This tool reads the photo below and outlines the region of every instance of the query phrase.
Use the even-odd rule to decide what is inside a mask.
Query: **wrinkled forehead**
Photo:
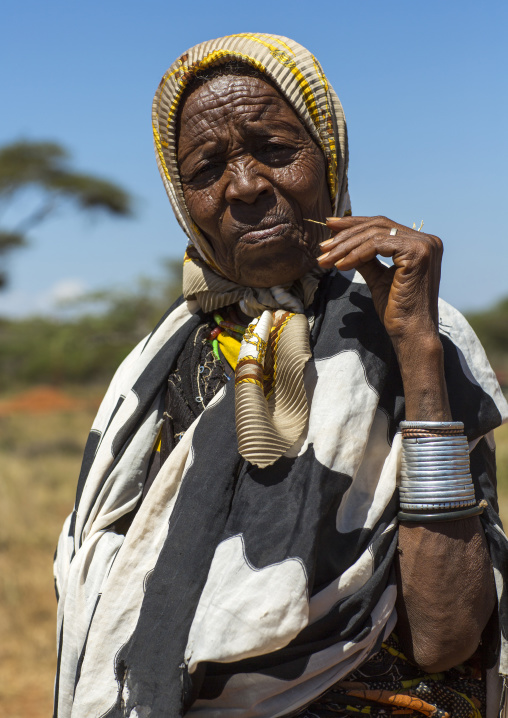
[[[311,136],[301,119],[274,85],[261,77],[249,75],[229,74],[225,68],[224,73],[216,75],[196,86],[190,87],[181,99],[176,122],[176,133],[178,156],[181,148],[178,142],[183,131],[187,142],[192,138],[196,144],[210,136],[217,137],[228,130],[232,124],[239,130],[246,129],[251,131],[255,127],[257,133],[269,135],[274,132],[283,131],[297,135]]]

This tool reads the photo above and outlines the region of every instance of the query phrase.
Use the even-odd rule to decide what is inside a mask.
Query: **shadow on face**
[[[216,262],[224,276],[244,286],[265,287],[291,283],[315,266],[318,243],[328,237],[327,229],[303,220],[310,219],[321,221],[332,213],[324,156],[294,111],[274,86],[258,75],[220,74],[191,89],[182,102],[179,117],[177,151],[184,196],[190,214],[213,248]]]

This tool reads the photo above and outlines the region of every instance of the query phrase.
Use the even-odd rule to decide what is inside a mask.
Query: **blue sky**
[[[150,118],[152,97],[162,74],[178,55],[197,42],[231,33],[250,31],[283,34],[303,43],[318,57],[345,108],[350,140],[350,187],[354,215],[382,214],[409,225],[424,219],[426,230],[443,238],[445,248],[441,295],[462,310],[483,307],[508,294],[507,187],[508,147],[507,132],[508,4],[505,0],[478,2],[466,0],[324,0],[317,2],[262,0],[252,3],[227,0],[186,2],[95,0],[2,1],[0,144],[21,138],[58,140],[72,152],[76,167],[118,181],[136,196],[135,220],[90,220],[65,211],[32,234],[32,246],[13,255],[9,265],[12,280],[8,291],[0,293],[0,314],[22,314],[52,310],[55,299],[98,288],[132,285],[140,274],[157,276],[163,258],[182,256],[186,242],[172,214],[158,174],[153,153]],[[1,219],[13,224],[33,199],[27,196]]]

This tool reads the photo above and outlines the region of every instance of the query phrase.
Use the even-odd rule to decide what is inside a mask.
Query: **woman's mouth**
[[[289,222],[283,222],[271,226],[253,230],[250,230],[240,236],[239,241],[251,243],[272,239],[277,237],[287,232],[291,226]]]

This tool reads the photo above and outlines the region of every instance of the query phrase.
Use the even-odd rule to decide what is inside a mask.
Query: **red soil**
[[[54,387],[48,386],[36,386],[4,400],[0,401],[0,416],[4,416],[16,413],[23,413],[40,414],[65,411],[79,411],[88,408],[96,408],[99,402],[95,396],[85,399],[74,397]]]

